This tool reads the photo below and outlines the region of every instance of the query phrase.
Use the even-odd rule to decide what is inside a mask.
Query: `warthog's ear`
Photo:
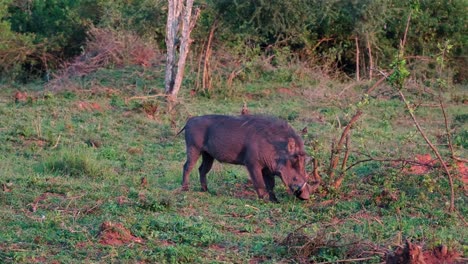
[[[294,153],[296,148],[296,143],[294,139],[295,138],[289,138],[288,141],[288,152],[290,153]]]

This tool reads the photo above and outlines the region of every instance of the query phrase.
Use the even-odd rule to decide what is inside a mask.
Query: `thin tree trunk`
[[[369,79],[373,79],[373,70],[374,66],[372,54],[372,49],[369,38],[369,34],[367,32],[366,35],[366,39],[368,52],[369,60]]]
[[[360,66],[359,59],[360,55],[359,46],[358,36],[355,36],[356,53],[356,80],[359,81],[360,81]]]
[[[213,24],[210,31],[208,41],[206,47],[206,51],[204,61],[202,86],[204,90],[206,89],[211,90],[211,83],[210,64],[209,66],[210,59],[212,52],[211,45],[212,47],[212,41],[214,37],[214,33],[217,27],[218,22],[217,18],[213,23]]]

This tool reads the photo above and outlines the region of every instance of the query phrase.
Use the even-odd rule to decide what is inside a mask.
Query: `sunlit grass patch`
[[[47,173],[52,173],[57,175],[75,177],[103,178],[107,178],[115,176],[115,173],[108,161],[99,158],[98,154],[93,151],[93,149],[82,147],[77,147],[73,149],[68,148],[57,151],[59,152],[54,153],[38,166],[39,171]]]

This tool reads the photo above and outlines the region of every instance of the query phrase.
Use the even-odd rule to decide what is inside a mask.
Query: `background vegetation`
[[[333,263],[339,261],[381,263],[407,240],[422,247],[426,259],[464,262],[468,254],[467,207],[468,176],[465,161],[468,135],[466,81],[466,1],[301,1],[198,1],[196,6],[203,10],[192,35],[194,40],[182,89],[174,108],[164,98],[164,40],[166,1],[151,0],[131,1],[0,0],[0,263],[96,262],[147,263]],[[238,115],[245,103],[250,112],[274,115],[287,120],[304,139],[307,153],[317,161],[322,184],[309,202],[298,201],[280,184],[276,187],[280,204],[266,203],[257,199],[244,167],[216,163],[208,177],[210,192],[201,194],[196,173],[192,174],[190,192],[180,192],[181,173],[185,155],[183,136],[174,137],[189,116],[216,113]],[[422,128],[440,152],[453,175],[455,211],[450,212],[450,182],[431,150],[415,128],[410,113],[415,115]],[[352,124],[348,142],[337,155],[341,163],[330,172],[330,157],[344,129],[358,112],[363,114]],[[410,12],[411,16],[403,57],[398,56]],[[332,183],[342,175],[343,181],[339,187]],[[385,76],[390,84],[375,82]],[[314,167],[311,161],[306,170],[312,174]],[[405,94],[409,107],[402,101],[400,93]]]
[[[406,47],[409,60],[421,79],[434,77],[434,56],[439,52],[438,44],[449,41],[454,47],[450,55],[451,65],[451,79],[462,83],[466,78],[467,33],[465,12],[467,7],[466,1],[461,0],[445,1],[405,1],[393,0],[361,1],[340,0],[326,1],[208,1],[197,1],[195,6],[203,9],[193,36],[192,69],[197,70],[199,56],[204,55],[208,48],[213,50],[212,69],[213,79],[217,81],[216,86],[233,71],[253,71],[255,62],[267,60],[274,66],[302,63],[306,66],[319,68],[325,73],[330,74],[340,72],[352,77],[356,74],[356,52],[360,50],[360,77],[378,76],[379,70],[388,66],[397,50],[406,25],[405,18],[413,11],[411,26]],[[89,0],[70,1],[60,0],[31,1],[27,0],[1,0],[0,5],[0,19],[2,27],[0,38],[1,76],[8,79],[25,80],[54,73],[65,62],[82,53],[86,44],[86,32],[93,27],[111,29],[120,32],[133,32],[153,44],[154,49],[164,50],[164,37],[166,17],[166,1],[156,0],[127,1]],[[214,28],[213,40],[207,48],[207,39]]]

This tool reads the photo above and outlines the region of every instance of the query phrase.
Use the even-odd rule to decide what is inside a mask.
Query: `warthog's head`
[[[304,150],[302,142],[296,142],[296,140],[292,138],[288,138],[287,151],[279,160],[279,173],[281,178],[284,183],[297,198],[304,200],[308,200],[310,197],[310,187],[307,183],[308,176],[305,171],[305,166],[306,154]]]

